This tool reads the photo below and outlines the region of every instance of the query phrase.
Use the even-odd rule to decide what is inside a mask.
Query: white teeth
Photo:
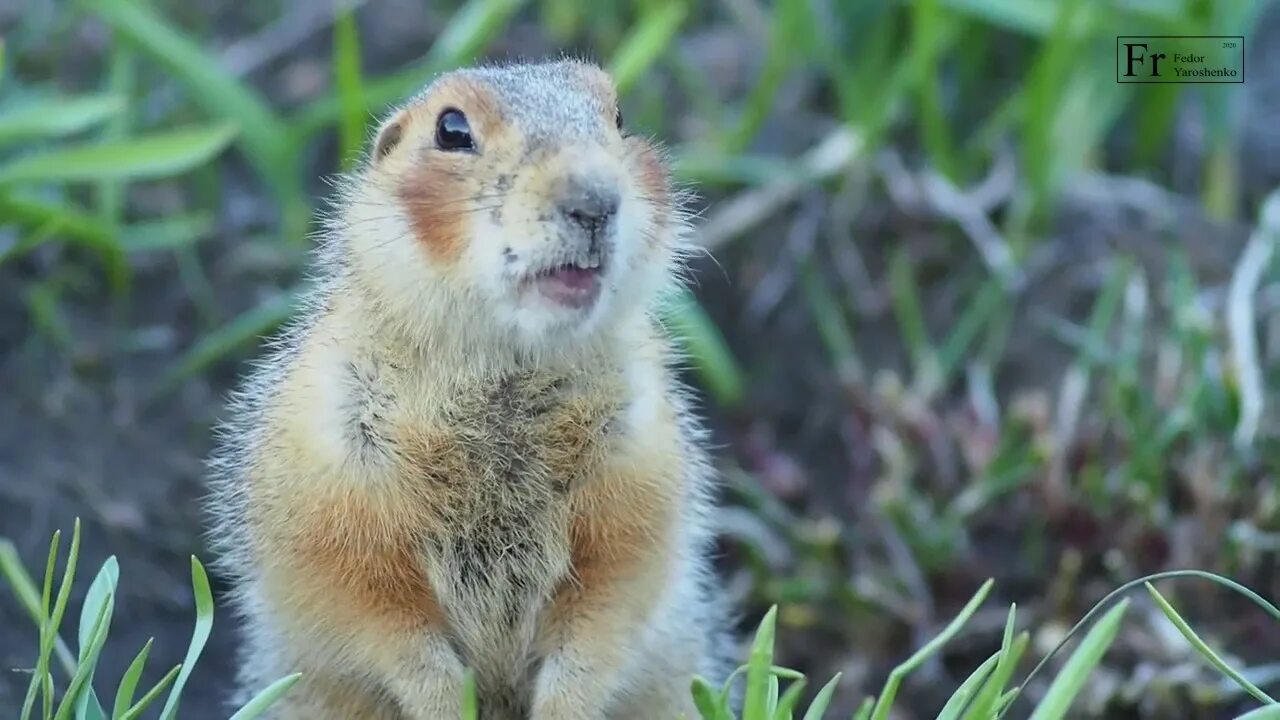
[[[582,258],[576,259],[573,263],[574,266],[579,269],[597,269],[600,265],[600,261],[598,257],[592,257],[588,258]]]

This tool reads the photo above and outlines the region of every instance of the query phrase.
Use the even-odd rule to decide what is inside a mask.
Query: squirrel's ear
[[[378,133],[374,148],[374,161],[379,160],[392,152],[402,139],[404,118],[402,115],[394,118],[383,126]]]

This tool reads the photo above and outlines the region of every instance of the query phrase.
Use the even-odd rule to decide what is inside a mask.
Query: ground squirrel
[[[689,691],[692,674],[723,682],[736,648],[709,559],[712,472],[701,427],[671,366],[673,352],[655,320],[655,302],[679,275],[688,223],[660,148],[625,131],[611,78],[594,64],[568,61],[467,69],[444,74],[382,122],[362,167],[341,183],[319,253],[316,290],[237,393],[213,458],[212,539],[246,625],[238,700],[288,672],[305,673],[274,714],[274,718],[458,718],[464,667],[473,670],[485,719],[696,718]]]

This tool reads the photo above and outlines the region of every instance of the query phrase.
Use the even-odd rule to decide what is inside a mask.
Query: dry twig
[[[1235,444],[1245,450],[1253,443],[1264,408],[1264,389],[1254,328],[1256,313],[1254,298],[1265,271],[1269,266],[1280,238],[1280,189],[1269,195],[1262,205],[1258,225],[1252,234],[1237,264],[1230,283],[1226,308],[1228,329],[1240,386],[1240,416],[1235,433]]]
[[[720,205],[697,231],[696,240],[708,250],[713,250],[742,235],[762,223],[794,200],[809,186],[837,174],[858,158],[864,144],[862,136],[849,127],[842,124],[801,157],[799,170],[767,185],[747,190]]]

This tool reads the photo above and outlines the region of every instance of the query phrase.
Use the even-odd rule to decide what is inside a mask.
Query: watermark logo
[[[1244,36],[1118,36],[1116,42],[1116,82],[1121,83],[1244,83]]]

